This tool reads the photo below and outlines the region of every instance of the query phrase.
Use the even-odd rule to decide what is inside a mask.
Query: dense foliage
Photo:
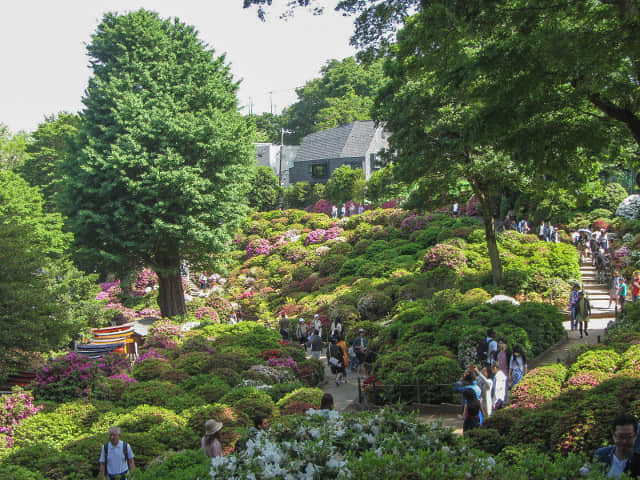
[[[88,47],[93,73],[84,100],[80,151],[65,163],[65,192],[63,206],[80,246],[84,247],[88,262],[121,271],[142,263],[154,269],[160,277],[159,305],[165,317],[186,313],[178,269],[185,258],[195,264],[209,263],[225,251],[230,237],[244,208],[248,167],[252,159],[251,130],[237,110],[236,85],[223,57],[216,57],[197,36],[195,29],[178,21],[162,20],[156,13],[141,10],[127,14],[106,13]]]

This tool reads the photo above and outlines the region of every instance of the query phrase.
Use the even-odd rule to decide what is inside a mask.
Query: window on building
[[[314,178],[327,178],[328,176],[328,169],[326,164],[314,164],[316,165],[311,165],[311,176]]]
[[[377,158],[377,154],[371,152],[370,157],[370,167],[372,172],[380,169],[381,168],[380,163],[379,163]]]

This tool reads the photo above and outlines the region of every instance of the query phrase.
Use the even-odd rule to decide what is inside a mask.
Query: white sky
[[[353,19],[336,13],[329,9],[322,16],[315,16],[303,9],[298,9],[293,18],[285,21],[279,19],[277,6],[264,23],[258,19],[255,9],[243,9],[241,0],[0,0],[0,121],[14,133],[20,130],[33,131],[45,116],[63,111],[76,112],[82,109],[81,99],[90,75],[86,46],[105,12],[110,11],[126,12],[144,8],[158,12],[162,18],[177,17],[183,22],[196,27],[200,38],[214,48],[217,54],[225,53],[236,80],[242,79],[239,91],[239,103],[247,114],[252,97],[254,114],[270,110],[272,105],[275,114],[296,100],[295,88],[318,76],[320,68],[330,59],[341,59],[356,53],[348,42],[353,30]]]

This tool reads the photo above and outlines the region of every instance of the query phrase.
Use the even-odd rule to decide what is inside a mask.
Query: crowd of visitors
[[[496,339],[496,332],[492,329],[488,329],[486,338],[479,343],[477,350],[477,354],[481,364],[477,365],[473,364],[469,366],[460,379],[454,386],[454,391],[459,392],[461,396],[463,408],[463,432],[476,428],[482,425],[485,418],[489,417],[494,411],[503,408],[507,403],[509,390],[516,386],[527,373],[528,369],[526,356],[521,346],[515,345],[511,352],[505,339]]]

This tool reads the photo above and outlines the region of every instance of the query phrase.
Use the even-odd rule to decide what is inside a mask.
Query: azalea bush
[[[52,360],[37,371],[33,390],[36,397],[45,400],[62,401],[84,397],[88,397],[97,380],[101,373],[96,362],[84,355],[75,352],[71,352]]]
[[[13,435],[17,426],[21,424],[26,419],[36,414],[42,409],[42,405],[37,405],[33,403],[33,397],[30,392],[26,392],[19,387],[15,387],[11,394],[3,396],[0,400],[0,450],[4,447],[11,447],[14,442]]]

